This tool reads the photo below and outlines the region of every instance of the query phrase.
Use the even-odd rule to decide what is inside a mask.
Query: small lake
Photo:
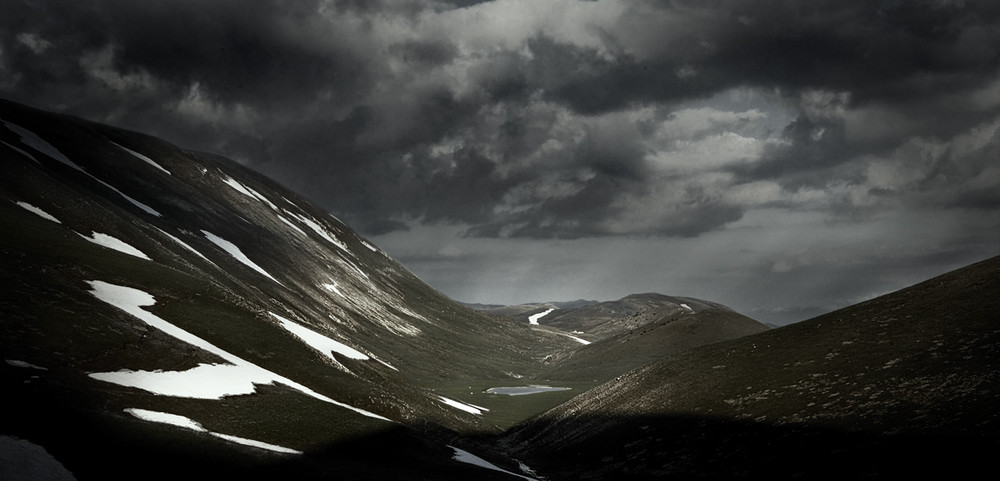
[[[492,394],[497,394],[513,396],[526,395],[546,392],[570,390],[573,388],[563,387],[556,387],[536,385],[530,385],[532,386],[510,387],[493,387],[486,390],[487,393]]]

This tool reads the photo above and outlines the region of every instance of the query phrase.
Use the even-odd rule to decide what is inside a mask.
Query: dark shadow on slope
[[[882,433],[844,430],[814,425],[790,424],[778,425],[767,423],[696,416],[666,416],[604,417],[596,416],[564,419],[555,423],[537,422],[526,425],[501,439],[500,447],[553,480],[736,479],[886,479],[913,476],[917,479],[972,479],[983,470],[990,472],[995,466],[994,456],[1000,446],[1000,433],[995,428],[976,430],[944,429],[937,431]]]
[[[335,480],[421,480],[518,479],[506,474],[453,460],[455,453],[449,444],[485,456],[486,445],[461,437],[443,428],[429,424],[418,430],[399,424],[385,423],[383,429],[339,440],[298,455],[282,454],[229,442],[208,434],[165,424],[142,421],[126,413],[106,410],[100,396],[80,396],[70,387],[33,374],[33,370],[0,365],[0,392],[18,394],[5,397],[5,410],[0,416],[0,435],[23,439],[42,447],[69,470],[79,481],[129,479],[158,480]],[[336,432],[339,426],[329,426],[330,432]]]

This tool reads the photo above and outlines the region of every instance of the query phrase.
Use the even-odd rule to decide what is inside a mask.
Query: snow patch
[[[141,290],[94,280],[86,282],[92,287],[90,293],[99,299],[120,309],[149,325],[181,341],[219,356],[230,364],[202,364],[186,371],[138,371],[124,370],[112,373],[90,373],[89,377],[118,384],[139,388],[155,394],[203,399],[219,399],[227,395],[249,394],[255,391],[254,384],[267,384],[280,383],[314,398],[372,418],[393,422],[387,418],[334,400],[292,380],[265,369],[228,352],[195,335],[184,330],[142,308],[155,304],[155,297]]]
[[[326,355],[331,359],[336,362],[336,357],[331,354],[335,352],[348,358],[358,360],[370,360],[369,356],[349,346],[303,326],[270,311],[269,314],[280,322],[282,327],[300,339],[314,349]]]
[[[378,362],[393,370],[399,372],[399,369],[398,369],[389,363],[378,358],[373,356],[373,360],[374,359]]]
[[[30,153],[8,143],[3,141],[0,141],[2,143],[13,150],[25,156],[34,162],[39,163],[39,161],[33,156]]]
[[[301,229],[289,220],[286,218],[278,214],[278,218],[283,222],[299,233],[304,237],[308,237],[308,235]]]
[[[53,146],[32,132],[9,122],[3,121],[7,128],[18,134],[21,138],[21,142],[68,166],[85,174],[106,187],[114,191],[131,203],[137,207],[150,214],[159,217],[163,217],[160,213],[148,206],[125,194],[116,188],[87,172],[80,166],[68,158]]]
[[[5,359],[5,362],[9,365],[14,367],[35,369],[40,370],[48,370],[47,368],[43,367],[23,361],[10,359]]]
[[[539,325],[538,320],[555,310],[554,307],[553,309],[549,309],[543,312],[539,313],[529,316],[529,324],[534,325]]]
[[[301,215],[293,212],[286,209],[285,212],[294,217],[321,237],[342,250],[349,253],[350,252],[347,245],[338,239],[321,225],[313,219],[305,215]]]
[[[91,378],[124,386],[133,387],[157,394],[186,398],[219,400],[226,396],[251,394],[256,392],[255,384],[271,384],[275,380],[272,373],[249,363],[238,364],[208,364],[202,363],[195,367],[184,371],[165,371],[161,370],[149,371],[140,370],[136,371],[127,369],[114,372],[90,373]]]
[[[81,237],[93,243],[130,255],[147,260],[151,260],[148,256],[138,249],[112,236],[105,234],[96,232],[92,232],[92,236],[88,237],[78,233]]]
[[[214,265],[215,264],[191,246],[180,239],[156,227],[155,228],[160,232],[181,246]]]
[[[56,148],[33,132],[18,125],[6,121],[2,121],[8,129],[19,135],[21,143],[22,143],[70,167],[83,172],[83,168],[73,162]]]
[[[272,210],[279,211],[278,207],[263,195],[251,188],[243,184],[228,176],[223,179],[223,182],[239,192],[247,196],[267,204]]]
[[[61,223],[57,218],[49,214],[43,210],[37,207],[25,202],[18,201],[16,204],[21,207],[47,220],[57,223]]]
[[[692,312],[695,311],[689,305],[681,303],[680,306],[685,309]]]
[[[262,268],[252,261],[234,244],[203,229],[202,232],[208,240],[225,251],[240,262],[277,283],[282,284]]]
[[[483,411],[490,411],[485,408],[454,400],[440,395],[438,395],[439,401],[446,405],[475,415],[482,415]]]
[[[483,468],[501,472],[524,479],[532,481],[537,481],[537,479],[518,474],[498,467],[487,461],[464,450],[449,445],[447,446],[455,451],[452,459],[461,462],[478,466]]]
[[[121,196],[126,200],[142,210],[157,217],[163,217],[160,213],[151,207],[125,194],[118,189],[88,173],[89,176],[108,188],[119,194]]]
[[[219,438],[240,444],[281,453],[292,454],[302,454],[302,451],[292,449],[272,444],[245,438],[213,432],[206,429],[199,423],[189,418],[183,416],[167,413],[135,408],[125,408],[125,412],[145,421],[153,422],[171,425],[199,432],[203,432]]]
[[[135,151],[121,145],[113,141],[108,141],[117,147],[127,152],[137,158],[145,162],[169,175],[173,175],[169,171],[148,157]]]
[[[229,186],[235,190],[251,198],[255,198],[253,194],[242,184],[228,176],[226,176],[222,181]]]

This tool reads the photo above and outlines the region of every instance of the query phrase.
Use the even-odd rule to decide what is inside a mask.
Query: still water
[[[486,390],[487,393],[492,394],[498,394],[514,396],[532,394],[544,392],[571,390],[571,388],[565,387],[556,387],[536,385],[529,385],[531,386],[511,387],[493,387]]]

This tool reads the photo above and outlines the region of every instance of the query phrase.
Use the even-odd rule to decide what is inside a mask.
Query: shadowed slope
[[[666,357],[589,391],[512,430],[501,441],[505,447],[559,479],[643,478],[662,474],[794,477],[828,478],[840,475],[893,476],[898,474],[967,472],[990,463],[984,453],[1000,445],[1000,314],[1000,256],[881,297],[800,323]]]

